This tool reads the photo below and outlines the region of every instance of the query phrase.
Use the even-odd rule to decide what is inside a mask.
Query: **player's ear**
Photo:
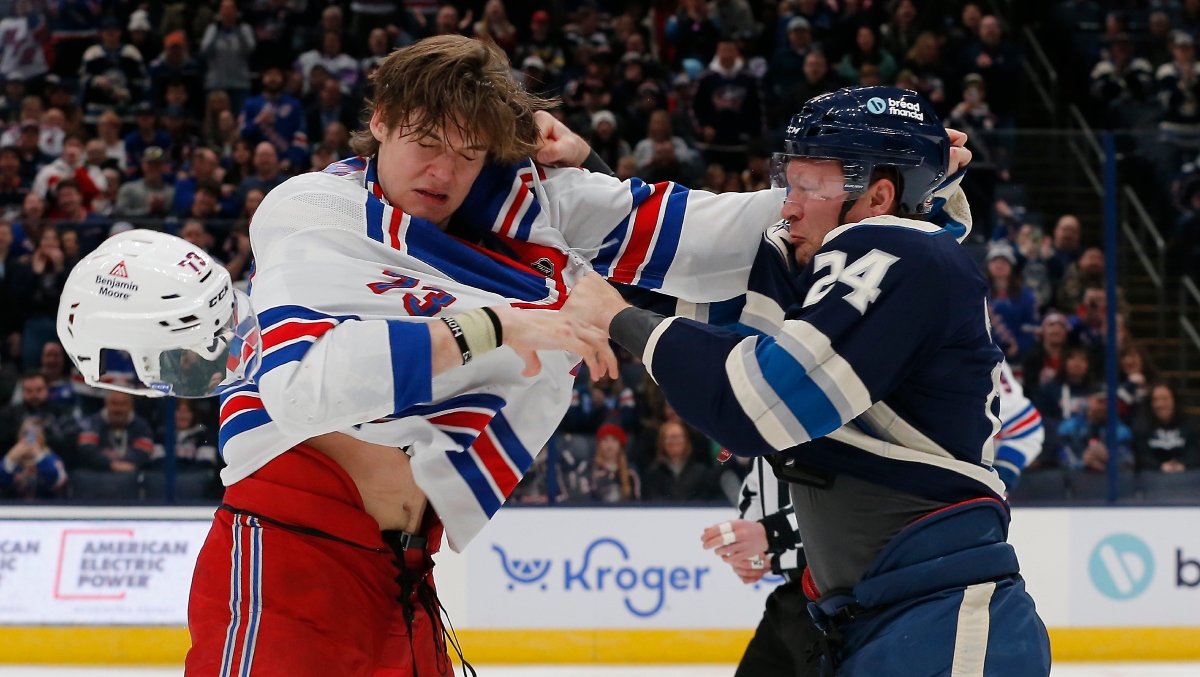
[[[869,186],[866,194],[863,199],[867,200],[870,216],[890,215],[896,213],[896,201],[898,196],[895,185],[891,178],[882,178],[875,181]]]
[[[381,112],[381,108],[376,107],[369,123],[369,128],[373,136],[379,143],[383,143],[387,137],[390,129],[384,120]]]

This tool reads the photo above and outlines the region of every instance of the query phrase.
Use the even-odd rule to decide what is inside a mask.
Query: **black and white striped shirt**
[[[797,577],[805,565],[796,518],[792,508],[789,485],[775,477],[773,470],[763,457],[755,457],[752,467],[743,482],[739,507],[742,519],[762,522],[767,529],[769,542],[775,551],[782,549],[777,544],[784,543],[790,546],[780,552],[776,552],[771,568],[778,573],[794,570]]]

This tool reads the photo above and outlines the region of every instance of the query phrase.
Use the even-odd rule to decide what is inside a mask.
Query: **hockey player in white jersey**
[[[267,195],[250,228],[257,264],[251,295],[260,329],[259,368],[253,379],[222,390],[220,445],[228,490],[197,564],[188,614],[193,643],[187,662],[187,675],[437,675],[451,668],[430,568],[444,528],[451,546],[461,550],[500,507],[568,406],[573,370],[582,356],[596,376],[615,366],[603,333],[556,312],[572,282],[594,265],[613,276],[701,302],[726,298],[745,282],[761,232],[774,220],[780,193],[716,196],[665,183],[590,181],[579,169],[552,169],[520,159],[537,149],[537,103],[512,82],[503,55],[487,43],[443,36],[394,53],[379,69],[370,135],[357,139],[360,156],[290,180]],[[110,335],[100,351],[122,348],[128,338]],[[569,149],[580,145],[552,130],[549,138]],[[721,244],[717,235],[731,233],[739,244]]]

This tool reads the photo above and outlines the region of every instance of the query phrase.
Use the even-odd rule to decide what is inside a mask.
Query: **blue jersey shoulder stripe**
[[[535,196],[531,190],[529,199],[530,203],[519,223],[516,235],[516,239],[524,241],[528,240],[534,222],[541,211],[541,207]]]

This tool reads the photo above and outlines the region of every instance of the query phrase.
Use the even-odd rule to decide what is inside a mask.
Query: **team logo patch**
[[[868,112],[874,115],[880,115],[886,112],[888,107],[884,99],[878,97],[870,98],[866,104]]]
[[[124,261],[121,261],[109,271],[110,276],[125,278],[128,279],[129,276]]]

